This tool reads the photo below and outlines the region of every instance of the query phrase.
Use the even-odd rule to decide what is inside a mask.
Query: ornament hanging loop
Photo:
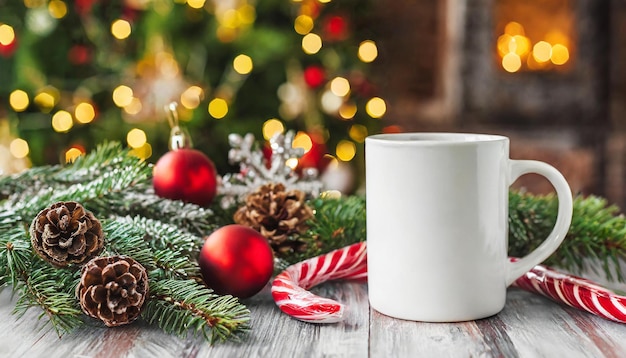
[[[171,128],[170,134],[169,145],[170,150],[175,150],[185,148],[191,148],[192,146],[191,138],[188,134],[186,130],[182,129],[179,125],[179,119],[177,110],[178,104],[175,102],[171,102],[164,108],[167,115],[168,121]]]

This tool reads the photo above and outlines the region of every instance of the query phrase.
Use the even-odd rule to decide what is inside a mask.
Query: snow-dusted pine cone
[[[268,241],[276,253],[285,254],[296,251],[297,252],[304,250],[305,243],[297,239],[297,234],[303,234],[308,228],[307,221],[313,217],[313,211],[306,205],[304,192],[297,190],[286,191],[284,185],[280,183],[268,183],[260,187],[246,197],[245,203],[234,215],[234,221],[239,224],[251,227],[261,233]]]
[[[80,282],[76,289],[76,294],[79,299],[81,307],[87,315],[101,320],[109,327],[123,325],[134,321],[139,315],[149,290],[148,278],[146,270],[142,265],[132,258],[125,256],[96,257],[82,267]]]
[[[45,260],[57,267],[64,267],[70,264],[82,264],[101,253],[104,246],[104,236],[101,224],[92,213],[88,211],[79,203],[70,201],[71,202],[58,202],[40,212],[35,218],[30,226],[31,242],[36,253]]]

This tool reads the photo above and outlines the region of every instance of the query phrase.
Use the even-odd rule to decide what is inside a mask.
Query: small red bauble
[[[153,184],[156,194],[160,197],[177,200],[181,200],[203,206],[210,204],[216,194],[217,188],[217,176],[215,167],[212,161],[205,155],[201,152],[193,149],[182,148],[170,151],[161,157],[157,162],[154,168],[153,175]]]
[[[241,298],[250,297],[259,292],[269,281],[273,272],[274,266],[273,252],[266,238],[254,229],[242,225],[232,224],[220,228],[207,237],[199,255],[198,261],[205,284],[219,294],[228,294]]]

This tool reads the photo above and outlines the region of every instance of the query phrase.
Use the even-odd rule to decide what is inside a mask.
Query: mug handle
[[[539,264],[555,252],[566,236],[572,219],[573,207],[573,200],[571,190],[563,175],[556,169],[552,166],[543,162],[532,160],[510,160],[510,181],[509,185],[522,175],[530,173],[535,173],[544,176],[552,185],[555,189],[558,200],[558,212],[555,225],[548,237],[544,240],[540,246],[524,257],[514,262],[507,262],[506,286],[508,286],[535,266]]]

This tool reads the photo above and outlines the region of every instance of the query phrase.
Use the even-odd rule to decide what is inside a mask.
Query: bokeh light
[[[348,120],[353,119],[357,112],[357,107],[355,103],[350,102],[346,102],[341,105],[338,111],[339,116],[344,120]]]
[[[303,37],[302,42],[302,47],[303,51],[307,54],[315,54],[321,50],[322,46],[322,40],[320,36],[316,34],[312,33],[309,33]]]
[[[191,86],[185,90],[181,95],[180,100],[182,105],[186,108],[190,109],[194,109],[198,107],[204,96],[204,90],[198,86]]]
[[[52,126],[55,131],[61,133],[68,132],[73,126],[73,120],[71,115],[68,111],[60,110],[53,115],[52,120]]]
[[[129,87],[124,85],[120,85],[114,89],[112,94],[112,98],[115,104],[119,107],[123,107],[127,106],[132,103],[133,97],[133,90]]]
[[[345,162],[349,161],[353,159],[356,153],[356,145],[352,141],[346,140],[342,140],[337,144],[336,151],[336,157],[340,160]]]
[[[262,127],[263,136],[266,140],[270,140],[275,134],[279,133],[283,133],[285,129],[283,123],[279,120],[275,118],[273,118],[264,122],[264,123]]]
[[[569,52],[567,47],[561,44],[555,44],[552,48],[550,59],[553,64],[558,65],[562,65],[569,61]]]
[[[130,23],[126,20],[122,19],[119,19],[114,21],[111,25],[111,34],[116,38],[121,40],[125,39],[129,37],[132,31]]]
[[[247,74],[251,72],[253,68],[253,62],[252,60],[249,56],[243,54],[237,55],[233,61],[233,67],[236,72],[240,74]]]
[[[215,98],[209,103],[208,107],[208,111],[210,115],[216,119],[221,119],[221,118],[225,117],[228,112],[228,105],[227,101],[221,98]]]
[[[27,142],[25,140],[20,138],[16,138],[11,141],[10,144],[9,148],[10,152],[15,158],[20,159],[25,158],[29,153],[29,146]]]
[[[384,100],[382,98],[378,97],[372,97],[366,104],[366,112],[373,118],[379,118],[383,117],[386,112],[386,104]]]
[[[0,24],[0,45],[7,46],[14,42],[15,40],[15,34],[14,29],[10,25],[4,24]]]
[[[300,15],[295,19],[294,24],[294,28],[297,33],[301,35],[305,35],[309,33],[313,29],[314,25],[314,21],[313,20],[310,16],[303,14],[304,15]]]
[[[358,56],[361,61],[367,63],[373,62],[377,58],[378,54],[378,50],[376,45],[374,41],[369,40],[365,40],[359,45],[358,52]]]
[[[550,60],[552,49],[552,47],[548,42],[544,41],[538,41],[533,47],[533,56],[536,61],[540,63],[546,62]]]
[[[331,92],[337,96],[342,97],[343,97],[349,94],[350,90],[350,85],[349,81],[345,78],[341,77],[335,77],[330,83],[330,88]]]
[[[57,19],[60,19],[66,16],[68,9],[67,11],[67,6],[65,2],[58,0],[51,0],[48,5],[48,10],[51,16]]]
[[[30,103],[28,95],[25,91],[21,90],[14,90],[9,97],[9,102],[14,111],[21,112],[27,109]]]
[[[292,142],[292,148],[300,148],[304,149],[305,153],[311,150],[313,143],[311,138],[307,133],[300,131],[298,132],[297,132]]]
[[[85,154],[84,153],[80,148],[74,147],[70,147],[65,153],[65,159],[66,163],[70,163],[74,162],[77,158]]]
[[[196,9],[200,9],[204,7],[206,0],[187,0],[187,5],[192,8]]]
[[[132,128],[127,134],[127,141],[128,145],[132,148],[138,148],[142,147],[146,142],[147,144],[147,137],[146,133],[142,130],[137,128]]]
[[[77,105],[75,109],[74,114],[76,121],[80,123],[85,124],[92,122],[95,118],[95,109],[91,103],[86,102],[82,102]]]
[[[349,135],[351,139],[358,143],[363,143],[368,135],[368,130],[366,126],[358,124],[355,124],[350,127],[349,131]]]
[[[502,59],[502,67],[508,72],[512,73],[518,71],[521,67],[521,60],[520,56],[515,53],[511,52],[505,55]]]

